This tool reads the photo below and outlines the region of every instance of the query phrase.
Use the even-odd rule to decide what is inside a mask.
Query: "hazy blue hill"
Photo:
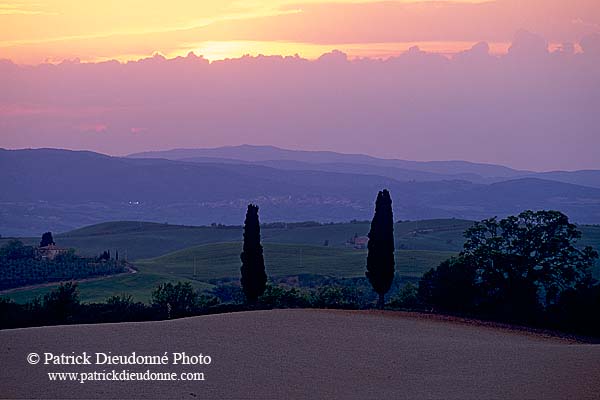
[[[496,207],[504,207],[508,209],[523,207],[547,207],[570,202],[574,205],[582,205],[586,204],[593,208],[598,202],[598,197],[600,189],[535,178],[523,178],[499,182],[488,185],[478,185],[466,183],[459,183],[461,191],[443,191],[443,185],[437,185],[436,190],[447,201],[453,204],[472,205],[483,204]],[[433,186],[438,183],[435,183],[427,186]],[[469,194],[477,196],[463,195]]]
[[[179,162],[161,159],[130,159],[104,156],[96,153],[61,150],[40,149],[30,150],[0,151],[0,163],[3,173],[0,177],[0,184],[4,190],[0,194],[0,200],[11,201],[61,201],[67,199],[72,202],[81,201],[130,201],[135,200],[164,202],[226,200],[234,198],[252,198],[267,193],[274,196],[294,195],[298,196],[324,189],[342,188],[348,192],[343,195],[369,194],[376,188],[395,185],[396,181],[385,177],[312,171],[284,171],[257,165],[243,165],[206,163],[200,164]]]
[[[127,201],[138,200],[175,201],[197,199],[204,200],[229,197],[241,194],[251,196],[260,194],[262,189],[248,181],[248,170],[240,169],[236,172],[213,165],[184,164],[166,160],[138,160],[108,157],[93,153],[86,153],[40,149],[32,150],[3,151],[0,155],[0,165],[4,173],[0,176],[0,184],[4,189],[0,194],[0,200],[25,201],[37,200],[52,201]],[[281,188],[282,192],[287,192],[286,188]]]
[[[519,179],[500,182],[489,185],[490,190],[493,195],[515,191],[524,199],[528,198],[535,199],[550,198],[557,197],[555,198],[566,197],[572,195],[585,197],[586,196],[592,196],[597,193],[600,193],[598,189],[584,186],[566,183],[557,184],[555,181],[537,178],[523,178]]]
[[[382,159],[360,154],[347,154],[325,151],[303,151],[283,149],[271,146],[260,146],[242,145],[203,149],[177,149],[164,151],[137,153],[129,156],[135,158],[160,158],[176,160],[207,157],[233,159],[248,161],[298,161],[307,163],[328,164],[334,163],[361,164],[383,167],[390,167],[446,175],[468,174],[479,175],[483,177],[512,177],[521,176],[528,173],[528,171],[519,171],[503,166],[490,164],[474,163],[463,161],[435,161],[425,162],[390,159]]]
[[[535,174],[535,176],[539,178],[586,186],[600,188],[600,170],[582,170],[578,171],[554,171]]]
[[[263,146],[241,145],[239,146],[227,146],[215,148],[183,149],[176,149],[163,151],[145,152],[132,154],[128,157],[139,158],[161,158],[177,160],[201,157],[209,157],[242,160],[248,162],[278,160],[299,161],[313,163],[320,163],[349,161],[362,163],[377,162],[378,159],[369,156],[357,154],[345,154],[327,151],[301,151],[284,149],[272,146]]]
[[[261,205],[261,221],[303,221],[312,220],[326,222],[370,219],[373,211],[373,202],[378,190],[388,188],[393,196],[396,219],[426,219],[447,218],[478,219],[515,214],[525,209],[556,209],[565,212],[575,221],[581,223],[600,223],[600,189],[535,178],[519,178],[490,184],[474,183],[466,179],[436,179],[435,173],[419,172],[421,180],[406,180],[412,172],[394,167],[335,163],[313,169],[278,168],[246,162],[191,162],[146,158],[118,158],[95,153],[50,149],[0,151],[0,235],[36,236],[45,231],[64,232],[82,226],[114,220],[146,221],[184,225],[206,225],[213,222],[234,225],[242,224],[246,205],[252,201]],[[307,165],[306,161],[282,161],[290,166]]]
[[[536,178],[591,187],[600,188],[600,170],[534,172],[517,170],[499,165],[467,162],[463,161],[434,161],[426,162],[376,158],[364,155],[317,151],[299,151],[282,149],[271,146],[256,146],[244,145],[206,149],[180,149],[132,154],[128,157],[141,158],[159,158],[197,162],[238,163],[252,163],[280,169],[311,170],[368,174],[384,176],[402,181],[465,180],[476,183],[491,183],[518,178]]]
[[[491,180],[475,174],[442,174],[423,171],[406,169],[390,166],[381,166],[366,164],[341,162],[323,163],[315,163],[293,160],[279,160],[249,161],[230,159],[224,159],[208,157],[192,157],[179,160],[182,161],[200,163],[216,163],[258,165],[285,170],[292,170],[319,171],[356,174],[375,175],[391,178],[400,181],[429,181],[452,180],[465,180],[478,183],[486,183]]]

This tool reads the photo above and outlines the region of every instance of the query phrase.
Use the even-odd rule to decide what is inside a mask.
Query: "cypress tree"
[[[395,268],[392,201],[388,190],[383,190],[378,193],[375,208],[375,213],[371,225],[369,235],[367,265],[367,270],[365,274],[369,280],[374,290],[379,296],[377,306],[382,310],[384,306],[384,296],[389,290],[393,281]]]
[[[243,251],[240,256],[242,261],[241,274],[241,285],[246,298],[249,303],[255,303],[258,298],[263,294],[266,288],[267,276],[265,271],[265,267],[263,253],[263,248],[260,242],[260,227],[258,213],[258,206],[251,204],[248,206],[244,226],[244,238]]]
[[[52,234],[51,232],[47,232],[42,235],[42,238],[40,242],[40,247],[44,247],[50,245],[55,245]]]

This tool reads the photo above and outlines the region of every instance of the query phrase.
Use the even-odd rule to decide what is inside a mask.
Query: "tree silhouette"
[[[51,232],[47,232],[42,235],[41,243],[40,241],[40,247],[44,247],[50,245],[55,245],[52,234]]]
[[[105,250],[98,258],[99,261],[106,261],[110,260],[110,252]]]
[[[465,233],[464,249],[457,257],[442,263],[436,268],[424,274],[419,284],[419,295],[424,302],[437,310],[474,313],[528,323],[538,320],[543,311],[551,310],[561,303],[563,294],[579,290],[583,292],[595,284],[591,271],[599,254],[590,247],[579,246],[577,240],[582,236],[574,224],[570,223],[567,216],[558,211],[525,211],[517,215],[500,220],[493,218],[474,223]]]
[[[240,256],[242,261],[241,274],[241,285],[246,298],[249,303],[254,303],[264,292],[266,287],[267,277],[265,270],[263,252],[263,248],[260,242],[260,227],[258,213],[258,206],[250,204],[247,209],[246,218],[244,224],[244,238],[243,251]]]
[[[72,319],[80,305],[79,290],[76,282],[69,282],[65,283],[61,283],[57,290],[55,290],[45,295],[43,302],[45,310],[45,317],[51,321],[66,322]]]
[[[198,306],[199,295],[189,282],[179,282],[175,284],[169,282],[158,285],[151,294],[152,304],[156,306],[166,314],[169,319],[192,315]]]
[[[510,216],[499,221],[493,218],[476,223],[465,232],[466,241],[461,255],[472,260],[471,262],[478,267],[477,283],[484,292],[484,296],[489,299],[501,296],[511,296],[518,292],[514,287],[516,282],[527,284],[534,290],[538,289],[543,296],[542,302],[544,306],[556,303],[564,290],[581,285],[587,285],[592,278],[591,271],[598,254],[590,247],[578,248],[577,240],[581,238],[581,233],[574,224],[570,223],[568,217],[559,211],[535,211],[527,210],[516,216]],[[516,305],[523,302],[516,300]]]
[[[367,265],[367,270],[365,274],[369,280],[375,292],[379,295],[377,307],[383,310],[384,304],[384,296],[389,290],[393,282],[395,266],[394,255],[394,246],[393,223],[392,201],[389,193],[386,189],[379,192],[377,197],[374,216],[371,225],[369,235]]]

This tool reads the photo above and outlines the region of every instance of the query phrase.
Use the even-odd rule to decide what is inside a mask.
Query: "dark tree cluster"
[[[423,302],[438,310],[445,311],[474,313],[491,317],[530,323],[546,319],[556,308],[560,308],[573,293],[583,293],[596,287],[590,271],[599,255],[590,247],[579,248],[575,245],[581,234],[565,215],[557,211],[526,211],[516,216],[512,216],[498,221],[495,217],[477,223],[465,232],[466,240],[463,251],[457,257],[444,262],[424,275],[419,284],[419,294]]]

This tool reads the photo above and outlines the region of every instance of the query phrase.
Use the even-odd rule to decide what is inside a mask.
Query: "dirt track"
[[[88,278],[59,281],[47,282],[33,285],[23,286],[2,290],[0,290],[0,295],[4,295],[18,292],[27,291],[44,287],[49,287],[70,282],[82,283],[83,282],[89,282],[103,280],[117,277],[125,275],[138,273],[137,270],[128,265],[125,272],[109,275],[104,275]]]
[[[161,322],[53,327],[0,331],[0,398],[202,398],[409,398],[597,398],[600,391],[600,346],[572,343],[562,340],[468,324],[404,316],[392,313],[301,310],[276,310],[216,315]],[[99,352],[127,355],[134,351],[142,355],[161,355],[176,352],[210,355],[213,362],[207,366],[106,365],[74,366],[29,365],[25,359],[30,352],[83,353],[93,354]],[[135,371],[204,372],[206,381],[150,382],[49,382],[47,372],[112,371]]]

